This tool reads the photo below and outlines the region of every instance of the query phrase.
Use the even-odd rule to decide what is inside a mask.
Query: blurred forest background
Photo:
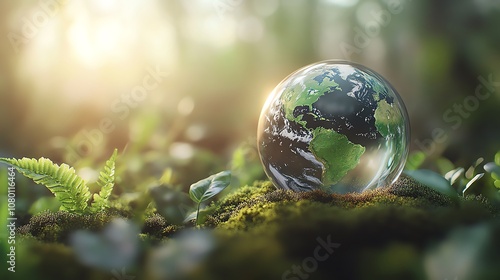
[[[0,157],[46,157],[75,166],[85,178],[96,178],[96,172],[88,167],[103,162],[116,146],[122,153],[122,172],[130,185],[148,178],[159,178],[168,167],[174,170],[180,183],[186,185],[223,168],[235,157],[234,152],[239,146],[242,155],[255,161],[255,138],[259,114],[267,96],[282,79],[300,67],[325,59],[348,59],[376,70],[394,85],[405,102],[411,119],[413,151],[422,150],[430,157],[445,157],[458,164],[470,164],[480,156],[490,161],[500,145],[500,0],[443,1],[421,0],[218,0],[161,1],[157,0],[60,0],[5,0],[0,2],[0,32],[4,36],[0,48],[1,70],[0,81]]]

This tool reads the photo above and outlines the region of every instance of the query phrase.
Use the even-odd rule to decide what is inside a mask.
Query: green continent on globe
[[[324,185],[332,185],[337,183],[352,169],[357,166],[361,157],[365,151],[365,147],[351,142],[348,139],[345,135],[337,133],[336,131],[319,127],[313,130],[313,138],[308,146],[315,156],[324,165],[322,179]]]
[[[382,136],[385,137],[396,134],[398,126],[403,122],[403,118],[398,109],[393,106],[384,100],[378,101],[378,105],[374,115],[375,119],[375,125]]]
[[[378,101],[382,99],[382,96],[387,96],[387,90],[382,85],[384,84],[370,76],[365,74],[365,76],[364,74],[366,80],[371,86],[374,92],[373,97],[375,101]]]
[[[295,117],[293,113],[296,107],[301,106],[308,106],[311,112],[312,110],[312,104],[314,103],[322,96],[332,89],[341,90],[338,84],[326,77],[319,83],[313,79],[307,79],[304,84],[299,82],[289,88],[285,90],[282,96],[282,101],[285,111],[285,115],[288,120],[294,121],[304,126],[306,125],[306,121],[302,121],[302,115]]]

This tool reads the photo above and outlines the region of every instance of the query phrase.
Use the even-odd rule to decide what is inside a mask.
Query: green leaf
[[[489,162],[484,165],[484,170],[490,173],[492,178],[494,179],[494,186],[498,189],[500,189],[500,166],[499,166],[494,162]]]
[[[445,174],[444,178],[449,181],[450,185],[453,185],[456,181],[464,172],[464,168],[460,167],[459,167],[455,169],[450,171]]]
[[[492,174],[493,177],[493,175],[500,176],[500,166],[497,165],[493,162],[488,162],[490,163],[486,163],[483,168],[484,168],[484,170]]]
[[[451,186],[450,182],[443,177],[437,173],[430,170],[426,170],[420,169],[422,170],[411,170],[405,171],[405,174],[411,177],[420,183],[431,188],[432,189],[450,197],[453,198],[457,197],[457,193]]]
[[[463,190],[463,194],[465,197],[465,192],[470,188],[473,183],[480,179],[484,176],[484,173],[479,173],[481,174],[478,174],[467,183],[465,189]]]
[[[470,180],[471,179],[474,177],[475,171],[475,170],[479,164],[480,164],[485,160],[481,157],[480,157],[469,167],[465,173],[465,178]]]
[[[424,162],[426,157],[424,153],[420,151],[410,154],[406,163],[405,169],[408,170],[415,170],[419,168],[423,163]]]
[[[189,193],[191,199],[197,203],[200,203],[209,199],[216,195],[226,188],[230,184],[231,176],[231,171],[223,171],[207,178],[199,181],[191,185]]]
[[[440,174],[444,174],[451,170],[455,168],[454,164],[449,160],[447,158],[441,157],[436,160],[436,165],[438,169]]]
[[[494,160],[496,164],[496,165],[500,166],[500,151],[499,151],[495,154],[495,158]]]
[[[60,208],[61,204],[55,197],[41,197],[33,203],[29,209],[29,213],[33,215],[37,214],[44,211],[48,210],[52,212],[55,212]]]
[[[16,159],[0,158],[0,162],[7,163],[15,167],[18,171],[38,184],[45,185],[55,196],[61,203],[61,210],[63,210],[71,212],[82,213],[86,210],[91,195],[85,181],[75,173],[74,169],[66,164],[57,165],[50,160],[43,157],[37,160],[35,159],[24,158],[20,160]]]
[[[108,200],[112,192],[114,186],[115,178],[115,163],[117,155],[117,149],[115,149],[112,155],[109,160],[107,160],[105,165],[103,171],[101,171],[97,182],[97,185],[101,188],[99,194],[95,193],[93,197],[94,199],[91,206],[92,211],[99,211],[103,210],[108,207]]]
[[[496,173],[491,173],[491,177],[496,181],[500,181],[500,175],[499,175]]]
[[[494,186],[498,189],[500,189],[500,180],[496,180],[494,183]]]
[[[175,180],[174,172],[173,172],[172,168],[168,168],[166,169],[165,169],[159,181],[162,184],[173,184]]]

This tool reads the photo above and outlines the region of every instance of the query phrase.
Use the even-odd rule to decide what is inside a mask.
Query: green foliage
[[[455,184],[456,181],[462,176],[464,172],[464,168],[460,167],[458,167],[447,172],[444,176],[445,179],[448,180],[451,185]]]
[[[453,198],[458,194],[466,197],[466,193],[470,192],[473,184],[483,177],[484,173],[476,173],[477,167],[482,163],[483,158],[478,159],[466,170],[465,168],[461,167],[454,168],[453,164],[448,160],[440,157],[436,162],[437,167],[442,172],[446,172],[443,176],[431,170],[419,169],[417,171],[416,167],[419,167],[424,160],[423,155],[417,152],[408,160],[412,160],[412,164],[407,164],[405,174],[413,178],[422,184],[427,186],[441,193]]]
[[[500,191],[500,151],[496,153],[494,158],[494,162],[490,162],[484,165],[484,170],[490,174],[493,181],[494,186]]]
[[[13,166],[21,173],[28,178],[32,179],[37,184],[45,185],[54,195],[61,204],[60,210],[76,213],[86,213],[99,211],[105,208],[114,185],[114,172],[116,155],[117,151],[115,150],[110,160],[107,161],[104,171],[100,173],[98,184],[102,188],[99,194],[94,195],[94,202],[90,208],[88,204],[91,194],[85,180],[78,176],[73,168],[66,164],[59,165],[54,163],[49,159],[44,158],[36,159],[22,158],[24,159],[16,159],[0,158],[0,162],[4,162]]]
[[[425,154],[421,151],[419,151],[410,154],[407,160],[405,167],[406,170],[415,170],[419,168],[424,162],[426,158]]]
[[[484,173],[477,173],[477,167],[483,162],[484,158],[479,158],[470,166],[466,169],[462,167],[458,167],[447,172],[444,176],[455,189],[456,191],[464,196],[471,191],[471,186],[476,182],[483,177]]]
[[[464,197],[466,193],[472,185],[473,183],[480,179],[484,176],[484,173],[479,173],[481,174],[477,174],[471,179],[470,180],[465,186],[464,190],[463,191],[463,192]]]
[[[99,178],[96,184],[101,188],[99,193],[94,194],[93,199],[94,199],[91,208],[93,212],[105,210],[108,206],[108,200],[112,192],[114,186],[115,178],[115,163],[117,155],[117,149],[115,149],[110,159],[107,160],[103,171],[100,172]]]
[[[184,256],[198,256],[199,263],[184,279],[206,279],[237,278],[243,270],[250,279],[279,279],[283,273],[294,265],[300,265],[321,244],[318,239],[342,244],[324,262],[318,262],[318,269],[310,276],[315,279],[345,278],[370,279],[375,275],[381,279],[399,279],[405,275],[410,279],[425,279],[414,274],[422,273],[426,247],[439,241],[449,232],[455,228],[473,223],[492,220],[500,212],[488,209],[488,201],[470,198],[459,198],[462,202],[460,207],[455,207],[448,197],[421,184],[403,175],[396,183],[388,187],[359,194],[330,194],[319,191],[298,193],[284,190],[277,190],[269,181],[257,182],[252,186],[243,187],[213,203],[208,208],[214,213],[208,215],[204,225],[216,228],[208,233],[218,242],[208,243],[210,239],[196,239],[196,249],[191,250],[193,242],[189,242],[187,247],[180,250],[177,245],[185,232],[181,226],[172,226],[168,220],[157,214],[147,217],[142,227],[143,248],[148,257],[135,263],[138,272],[130,275],[147,275],[153,265],[163,268],[173,263],[164,259],[185,260]],[[44,213],[34,216],[28,225],[19,230],[21,237],[30,234],[43,241],[67,242],[69,235],[77,229],[86,229],[94,232],[102,230],[113,218],[108,211],[90,215],[78,215],[66,212]],[[200,258],[198,247],[206,248],[207,244],[216,246],[208,257]],[[152,262],[160,257],[163,262]],[[327,250],[321,249],[321,253],[325,254]]]
[[[231,171],[223,171],[213,175],[205,179],[203,179],[191,185],[189,191],[190,197],[193,201],[197,203],[197,211],[196,220],[198,224],[200,208],[201,203],[208,200],[216,195],[226,188],[230,184],[231,178]]]
[[[454,164],[449,160],[447,158],[441,157],[437,159],[436,159],[435,163],[438,170],[440,174],[444,174],[451,170],[455,168]]]
[[[87,203],[91,196],[88,188],[84,180],[76,174],[74,169],[66,164],[59,165],[55,164],[50,160],[45,158],[40,158],[39,160],[26,158],[20,159],[11,159],[1,158],[0,161],[13,165],[21,173],[25,176],[33,180],[35,183],[45,185],[55,196],[61,203],[61,210],[65,210],[71,212],[82,213],[86,211]]]
[[[223,171],[213,175],[205,179],[203,179],[195,183],[190,186],[190,190],[189,192],[191,199],[197,203],[203,202],[211,198],[219,193],[229,185],[231,177],[231,171]]]
[[[49,197],[43,196],[45,197],[41,197],[33,203],[29,209],[29,213],[33,215],[40,213],[44,211],[48,211],[55,212],[60,208],[61,204],[55,197]]]

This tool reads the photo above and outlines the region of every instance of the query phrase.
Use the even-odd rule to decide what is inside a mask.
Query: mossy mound
[[[104,211],[93,214],[76,214],[63,211],[54,212],[46,211],[33,216],[29,221],[29,223],[20,227],[17,232],[23,235],[29,235],[39,240],[47,242],[56,242],[67,243],[70,234],[77,230],[87,230],[96,231],[100,230],[113,219],[118,217],[127,218],[129,213],[113,209],[105,212]]]
[[[500,244],[500,223],[497,217],[500,211],[481,197],[457,198],[452,199],[402,176],[399,181],[389,187],[357,194],[329,194],[319,191],[299,193],[277,189],[269,182],[257,182],[252,186],[243,187],[213,203],[206,210],[202,228],[211,229],[203,234],[213,235],[213,249],[202,258],[195,254],[196,264],[175,279],[387,279],[471,279],[499,279],[496,265],[500,260],[500,254],[494,251]],[[38,214],[32,218],[29,224],[22,227],[19,232],[39,240],[65,242],[70,232],[79,229],[99,230],[113,218],[123,216],[118,213],[100,213],[96,215],[76,215],[64,212]],[[154,214],[145,219],[142,228],[143,252],[150,257],[158,246],[168,246],[169,242],[178,239],[176,233],[182,236],[187,228],[172,225],[160,215]],[[140,262],[136,264],[136,276],[151,275],[147,264]],[[159,266],[177,267],[171,260]],[[164,252],[172,252],[180,247],[171,246]],[[196,245],[189,245],[187,249],[196,251]]]
[[[283,211],[295,209],[294,211],[305,211],[308,207],[319,208],[317,213],[325,213],[314,215],[329,217],[326,213],[332,211],[359,209],[365,208],[392,207],[427,209],[432,209],[446,207],[454,208],[459,206],[456,201],[429,188],[421,185],[406,177],[402,178],[390,187],[361,193],[341,194],[329,194],[321,191],[303,192],[295,192],[284,190],[276,190],[270,182],[258,182],[252,186],[246,186],[215,203],[210,206],[212,214],[207,217],[206,226],[213,227],[244,229],[252,228],[263,224],[267,213],[270,219],[274,210]],[[295,215],[293,213],[279,214],[279,220]],[[486,204],[481,202],[479,208],[485,209]],[[471,202],[465,204],[475,204]]]
[[[269,182],[258,183],[251,187],[246,187],[213,204],[214,211],[204,225],[216,228],[215,232],[221,236],[221,245],[209,259],[194,279],[218,279],[223,276],[228,279],[411,279],[423,279],[427,277],[425,265],[427,255],[432,246],[446,239],[450,232],[458,228],[465,228],[482,223],[494,223],[499,212],[486,201],[481,199],[452,199],[417,183],[403,176],[397,183],[388,188],[357,194],[338,195],[319,192],[296,193],[282,190],[275,190]],[[323,262],[314,259],[314,251],[322,243],[327,242],[338,244]],[[480,275],[488,280],[491,274]],[[454,279],[454,275],[449,274],[447,278]]]

